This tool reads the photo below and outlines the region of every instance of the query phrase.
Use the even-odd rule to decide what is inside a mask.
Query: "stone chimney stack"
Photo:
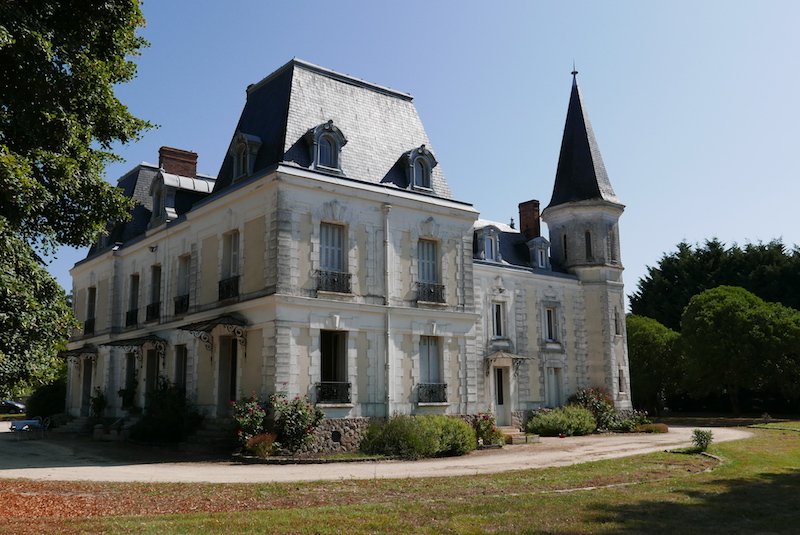
[[[531,200],[519,204],[519,212],[520,232],[525,236],[526,240],[530,240],[540,236],[540,204],[538,200]]]
[[[198,154],[194,152],[177,149],[169,147],[161,147],[159,150],[159,167],[167,173],[193,178],[196,178],[196,170]]]

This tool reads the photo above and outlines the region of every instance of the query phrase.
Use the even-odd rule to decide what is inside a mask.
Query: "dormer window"
[[[477,254],[477,258],[484,260],[495,262],[502,262],[502,257],[499,248],[499,237],[500,233],[499,229],[491,225],[476,230],[474,250]]]
[[[237,132],[229,148],[228,153],[231,157],[233,161],[233,180],[249,176],[253,173],[257,154],[262,144],[261,139],[257,136]]]
[[[420,147],[412,150],[403,155],[407,165],[407,176],[409,188],[418,190],[429,191],[433,189],[431,176],[433,168],[435,168],[438,163],[432,153],[427,149],[425,145],[421,145]]]
[[[330,119],[329,121],[310,130],[306,133],[305,137],[310,149],[313,169],[342,174],[341,157],[341,150],[347,142],[347,140],[341,131]]]
[[[527,244],[529,249],[531,266],[537,269],[551,270],[549,252],[550,242],[545,238],[540,236],[530,240]]]

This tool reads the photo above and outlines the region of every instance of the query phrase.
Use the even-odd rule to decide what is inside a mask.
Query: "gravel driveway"
[[[0,478],[26,478],[38,480],[83,481],[193,482],[240,483],[451,476],[502,472],[511,470],[575,464],[590,461],[634,455],[691,445],[691,427],[671,427],[668,434],[609,434],[561,438],[542,438],[541,443],[509,446],[500,449],[476,451],[466,456],[416,461],[393,461],[289,465],[263,465],[241,464],[224,458],[183,454],[174,450],[139,446],[131,444],[93,441],[88,437],[51,433],[50,438],[31,440],[16,440],[5,423],[0,423]],[[712,428],[715,443],[746,438],[752,433],[740,428]]]

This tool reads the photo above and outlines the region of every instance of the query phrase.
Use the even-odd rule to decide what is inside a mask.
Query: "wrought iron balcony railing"
[[[95,318],[91,318],[86,320],[85,319],[83,333],[85,335],[90,335],[94,334],[95,326]]]
[[[447,384],[443,383],[420,383],[418,387],[419,403],[440,403],[447,402]]]
[[[134,326],[138,324],[138,308],[134,309],[131,309],[126,312],[126,316],[125,327]]]
[[[350,393],[351,383],[347,382],[334,382],[327,381],[317,383],[317,403],[350,403]]]
[[[224,300],[233,298],[239,296],[239,276],[235,276],[219,281],[218,286],[219,300]]]
[[[434,303],[445,303],[445,286],[441,284],[426,282],[417,282],[418,290],[418,301]]]
[[[318,278],[317,290],[338,293],[351,293],[351,274],[343,272],[328,271],[320,270],[317,272]]]
[[[187,313],[189,308],[189,296],[187,293],[186,295],[182,295],[174,297],[174,315],[181,315]]]
[[[151,304],[147,305],[146,310],[146,321],[148,322],[158,320],[160,317],[160,308],[161,302],[151,303]]]

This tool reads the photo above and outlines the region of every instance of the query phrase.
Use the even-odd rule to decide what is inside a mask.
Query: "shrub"
[[[626,432],[633,432],[640,426],[651,423],[647,417],[647,411],[635,411],[623,413],[618,412],[608,428],[610,430]]]
[[[590,411],[577,405],[570,405],[556,409],[536,411],[534,415],[528,422],[526,428],[527,432],[544,436],[557,436],[562,434],[569,436],[590,434],[597,428],[594,417]]]
[[[246,448],[249,440],[255,436],[263,434],[266,428],[267,409],[265,408],[267,404],[263,402],[254,394],[251,396],[242,396],[235,402],[231,402],[233,417],[237,427],[237,432],[240,446]]]
[[[476,439],[486,445],[504,442],[504,435],[496,428],[496,417],[490,410],[485,413],[479,413],[475,423],[475,431]]]
[[[280,447],[290,452],[295,452],[313,441],[317,429],[324,418],[324,413],[310,402],[306,396],[301,397],[297,396],[293,400],[288,400],[285,393],[279,393],[270,396],[270,405],[275,411],[277,417],[275,421],[275,430],[277,434]]]
[[[474,430],[465,422],[459,419],[443,415],[424,415],[420,416],[396,415],[386,420],[378,421],[371,424],[361,443],[361,451],[368,454],[396,456],[408,459],[430,458],[428,457],[463,455],[475,449],[476,443]]]
[[[263,433],[250,437],[245,444],[245,449],[260,457],[268,457],[273,451],[277,435],[270,433]]]
[[[424,421],[409,415],[396,415],[388,419],[372,422],[362,440],[360,448],[365,454],[395,456],[408,459],[416,459],[434,456],[439,449],[439,439],[434,428],[429,421]]]
[[[709,430],[694,429],[692,435],[692,441],[696,448],[702,451],[706,451],[708,447],[711,443],[713,439],[713,432]]]
[[[65,412],[66,390],[66,378],[61,378],[36,388],[26,402],[27,414],[30,417],[37,416],[46,417]]]
[[[436,456],[459,456],[464,455],[472,451],[476,448],[476,443],[475,434],[472,428],[465,422],[458,418],[441,415],[430,415],[423,418],[430,419],[432,424],[436,429],[439,435],[439,447]]]
[[[193,401],[186,397],[184,390],[162,376],[159,376],[156,388],[146,394],[146,401],[143,416],[134,426],[131,431],[131,438],[135,440],[158,442],[178,442],[182,440],[199,425],[203,418]]]
[[[661,423],[649,423],[647,424],[642,424],[638,426],[633,430],[637,432],[648,433],[669,433],[668,425]]]
[[[95,386],[93,395],[90,398],[90,416],[94,419],[98,419],[103,418],[104,412],[108,405],[108,401],[104,391]]]
[[[568,399],[569,404],[578,405],[590,411],[594,418],[597,429],[613,429],[616,422],[617,412],[610,396],[603,388],[596,387],[590,388],[580,388],[572,395]]]

